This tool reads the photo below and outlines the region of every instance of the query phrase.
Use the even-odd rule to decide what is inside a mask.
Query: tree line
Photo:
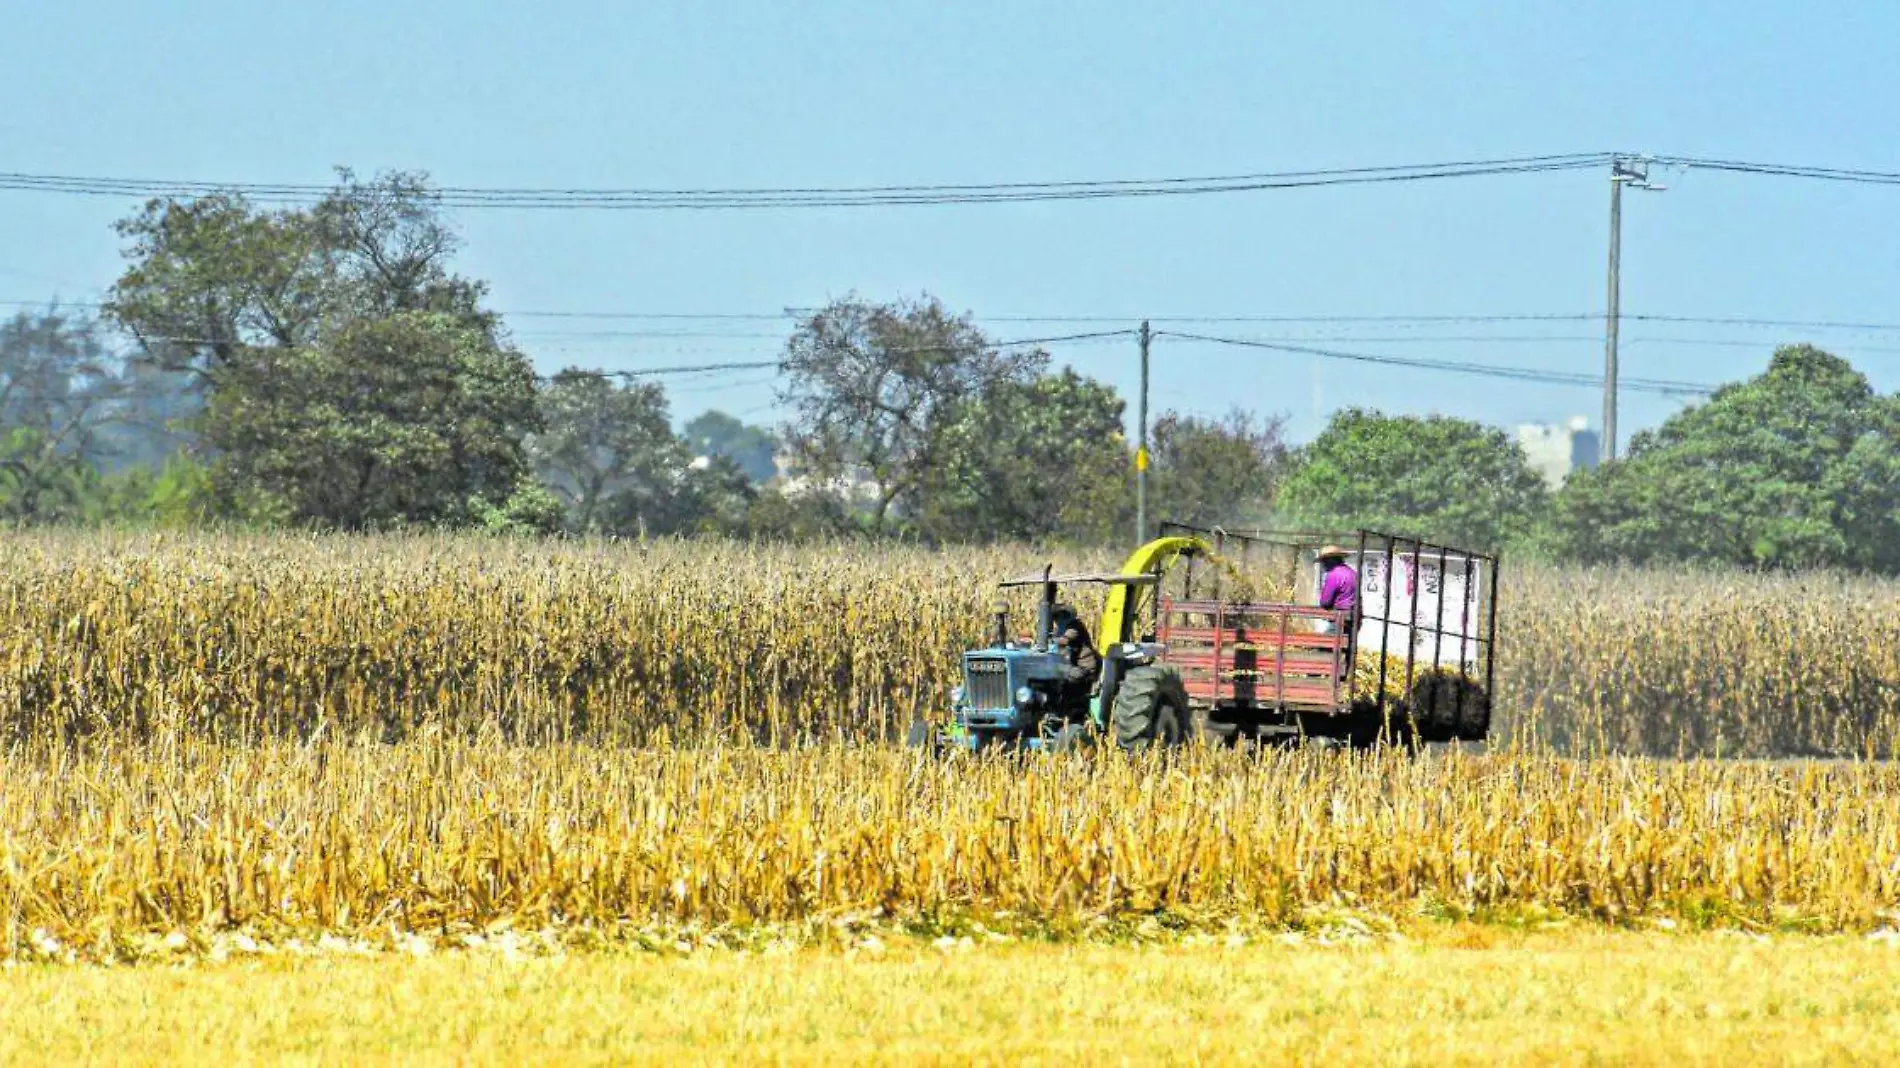
[[[126,265],[95,320],[51,307],[0,323],[0,518],[18,522],[218,523],[355,530],[423,527],[648,536],[701,533],[776,539],[863,536],[936,543],[999,540],[1125,543],[1135,523],[1135,462],[1123,400],[1112,387],[1052,363],[1046,350],[1003,344],[929,296],[878,303],[849,295],[797,321],[779,359],[784,425],[767,429],[709,411],[677,430],[661,385],[572,367],[542,379],[486,301],[486,285],[452,270],[459,240],[420,176],[396,173],[365,180],[343,170],[333,191],[315,207],[264,209],[233,193],[151,201],[118,224]],[[1219,419],[1165,412],[1150,427],[1150,515],[1206,525],[1335,528],[1368,525],[1455,542],[1594,562],[1710,560],[1751,567],[1833,566],[1900,572],[1900,399],[1879,394],[1848,362],[1806,345],[1778,349],[1765,374],[1732,385],[1633,439],[1625,457],[1548,489],[1504,431],[1461,419],[1340,411],[1313,441],[1294,447],[1281,418],[1237,410]]]

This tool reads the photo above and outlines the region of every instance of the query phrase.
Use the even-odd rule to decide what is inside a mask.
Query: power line
[[[584,372],[603,376],[631,378],[700,373],[714,371],[752,370],[783,367],[783,360],[742,361],[621,370]],[[989,342],[988,348],[1001,349],[1132,336],[1136,332],[1130,329],[1042,337],[1025,338]],[[890,355],[902,355],[949,351],[954,347],[937,345],[884,349],[879,353]]]
[[[1587,167],[1608,160],[1612,153],[1596,152],[1456,161],[1436,163],[1180,177],[977,183],[799,187],[733,187],[605,190],[580,187],[434,187],[437,192],[482,195],[598,195],[602,193],[687,196],[892,194],[901,193],[960,193],[1108,187],[1138,187],[1262,180],[1271,178],[1369,175],[1429,168],[1481,167],[1498,165],[1571,164]],[[101,178],[0,172],[0,181],[18,180],[59,185],[111,185],[131,187],[153,186],[214,192],[235,190],[324,195],[335,186],[316,183],[225,183],[194,181]]]
[[[625,370],[603,371],[582,371],[588,374],[595,374],[605,377],[617,377],[632,378],[701,373],[715,371],[750,370],[780,367],[780,360],[743,361]]]
[[[1671,156],[1634,156],[1629,158],[1670,167],[1705,170],[1775,177],[1784,177],[1863,184],[1900,185],[1900,173],[1869,170],[1834,168],[1805,165],[1766,163],[1723,159]]]
[[[490,188],[447,186],[429,188],[423,195],[439,206],[470,209],[607,210],[708,210],[931,205],[1170,197],[1345,185],[1383,184],[1586,169],[1604,165],[1612,156],[1602,152],[1367,167],[1280,171],[1193,177],[911,185],[667,189],[645,188]],[[311,184],[222,183],[136,178],[113,178],[0,172],[0,190],[68,195],[155,198],[233,194],[263,204],[306,204],[330,194],[334,187]]]
[[[1038,181],[834,186],[642,188],[436,186],[423,191],[428,200],[445,207],[477,209],[598,210],[713,210],[1009,203],[1203,195],[1331,186],[1380,184],[1594,169],[1621,160],[1692,170],[1883,186],[1900,185],[1900,172],[1688,156],[1585,152],[1411,164],[1271,171],[1214,175]],[[158,198],[234,194],[264,204],[302,204],[322,199],[335,187],[316,183],[255,183],[0,172],[0,190],[83,196]]]
[[[1552,312],[1538,313],[1270,315],[1262,314],[1013,314],[971,315],[973,322],[1061,324],[1131,323],[1146,319],[1154,323],[1192,324],[1381,325],[1406,329],[1426,329],[1438,325],[1455,325],[1601,322],[1604,312]],[[789,307],[777,312],[660,312],[604,310],[495,310],[502,319],[545,319],[708,322],[713,321],[792,322],[808,316],[819,309],[807,307]],[[1623,313],[1624,321],[1758,328],[1900,333],[1900,322],[1888,322]],[[74,309],[103,309],[106,302],[0,298],[0,307]],[[624,336],[750,338],[778,337],[773,334],[628,332],[586,332],[584,336]]]
[[[528,310],[499,313],[507,317],[522,318],[658,321],[779,321],[798,318],[812,309],[788,309],[775,313],[717,313],[588,311],[562,311]]]
[[[1258,340],[1157,330],[1155,336],[1195,342],[1263,349],[1339,360],[1440,371],[1527,382],[1601,388],[1603,379],[1586,374],[1494,365],[1465,361],[1432,360],[1360,353]],[[1652,379],[1623,379],[1623,388],[1672,395],[1713,395],[1717,387],[1705,384]]]
[[[1867,322],[1721,317],[1705,317],[1657,314],[1653,315],[1623,315],[1625,320],[1698,325],[1712,325],[1757,328],[1840,330],[1855,330],[1885,332],[1900,332],[1900,324]]]

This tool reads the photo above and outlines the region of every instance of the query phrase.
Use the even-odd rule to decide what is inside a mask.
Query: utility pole
[[[1606,328],[1601,460],[1610,462],[1617,457],[1618,354],[1620,317],[1620,245],[1622,190],[1623,180],[1619,161],[1612,160],[1610,231]]]
[[[1138,403],[1138,446],[1135,458],[1137,490],[1136,544],[1144,544],[1147,540],[1147,471],[1150,465],[1148,446],[1148,408],[1150,349],[1152,334],[1150,323],[1145,320],[1141,323],[1138,335],[1140,356],[1140,385]]]
[[[1666,186],[1650,183],[1648,177],[1648,160],[1638,157],[1612,156],[1608,286],[1606,321],[1604,385],[1601,460],[1614,460],[1617,455],[1618,431],[1617,427],[1620,311],[1620,261],[1622,189],[1626,183],[1640,189],[1662,191]]]

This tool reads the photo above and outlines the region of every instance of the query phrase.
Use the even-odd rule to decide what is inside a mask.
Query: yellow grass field
[[[896,944],[847,952],[633,954],[514,958],[484,950],[414,957],[283,956],[204,966],[79,969],[39,965],[0,970],[0,1063],[619,1064],[623,1063],[1194,1064],[1876,1064],[1900,1059],[1900,946],[1866,937],[1629,934],[1590,929],[1532,934],[1454,926],[1326,946],[1309,939],[1142,946]]]

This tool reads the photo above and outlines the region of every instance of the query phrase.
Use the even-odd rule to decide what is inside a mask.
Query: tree
[[[215,389],[228,371],[241,368],[250,350],[308,348],[318,343],[321,326],[344,311],[337,251],[326,247],[314,217],[306,211],[262,212],[236,194],[214,194],[192,199],[153,199],[138,213],[117,223],[128,265],[110,292],[105,313],[132,334],[147,359],[168,370],[193,372]]]
[[[338,284],[336,290],[353,317],[374,317],[414,311],[430,311],[459,317],[469,326],[494,334],[500,320],[480,307],[486,285],[448,273],[446,264],[461,242],[437,208],[424,175],[395,171],[368,182],[360,181],[349,168],[338,170],[338,185],[298,227],[312,229]]]
[[[1024,381],[1003,380],[965,401],[959,417],[947,434],[940,465],[928,474],[917,519],[923,534],[936,540],[1040,539],[1055,536],[1090,541],[1119,534],[1129,511],[1132,467],[1123,428],[1124,403],[1112,388],[1066,369]]]
[[[98,518],[149,524],[164,527],[189,527],[203,524],[215,518],[217,503],[208,468],[181,451],[165,458],[156,471],[146,466],[134,466],[107,476],[104,481],[105,508]]]
[[[761,495],[745,471],[730,457],[697,458],[676,476],[663,507],[655,517],[653,532],[663,534],[732,534],[744,532],[752,505]]]
[[[874,486],[870,509],[872,526],[879,531],[892,530],[899,516],[916,514],[929,481],[950,461],[954,427],[963,417],[966,403],[1001,383],[1026,380],[1039,371],[1048,358],[1042,353],[1001,351],[967,316],[951,316],[935,298],[875,306],[850,297],[833,303],[801,323],[788,342],[780,367],[788,379],[780,398],[794,408],[789,443],[804,472],[821,483],[841,479],[860,469]]]
[[[349,529],[392,524],[463,524],[487,506],[499,506],[520,489],[527,466],[521,442],[540,422],[532,370],[518,352],[494,348],[487,337],[452,316],[424,311],[351,321],[317,347],[256,351],[232,368],[213,395],[204,422],[206,438],[220,447],[216,469],[227,485],[259,496],[251,512],[295,522]]]
[[[546,426],[530,445],[539,476],[567,506],[570,528],[580,531],[641,531],[670,514],[677,482],[689,459],[684,445],[672,433],[665,392],[656,384],[630,382],[618,385],[598,373],[571,368],[558,373],[546,387],[540,400]]]
[[[195,453],[198,441],[195,431],[205,406],[199,377],[188,372],[169,371],[146,360],[117,360],[119,368],[105,416],[92,436],[91,455],[104,472],[111,473],[140,468],[156,472],[182,453]]]
[[[1296,456],[1294,468],[1281,489],[1278,503],[1283,514],[1307,524],[1371,527],[1418,534],[1476,548],[1497,548],[1525,535],[1546,506],[1548,494],[1542,480],[1529,468],[1522,450],[1501,431],[1464,420],[1436,416],[1425,418],[1389,416],[1359,408],[1337,412],[1325,430]]]
[[[1151,511],[1159,517],[1201,526],[1263,519],[1269,511],[1275,491],[1286,470],[1288,454],[1283,435],[1283,417],[1259,417],[1237,409],[1223,419],[1207,419],[1170,412],[1160,415],[1151,430]]]
[[[1757,567],[1839,566],[1894,572],[1900,568],[1900,399],[1879,396],[1850,363],[1802,344],[1779,349],[1764,375],[1720,390],[1706,403],[1678,414],[1653,431],[1635,435],[1626,459],[1572,476],[1558,499],[1550,534],[1557,550],[1581,559],[1642,561],[1704,559]]]
[[[835,496],[819,493],[791,496],[769,489],[757,493],[747,507],[742,524],[734,532],[750,538],[773,541],[803,542],[837,538],[862,532],[846,505]]]
[[[0,326],[0,516],[27,522],[84,519],[103,508],[104,498],[98,465],[109,449],[111,433],[132,398],[118,362],[99,338],[95,323],[51,308],[41,313],[20,313]]]
[[[165,371],[194,375],[204,388],[206,409],[198,421],[221,498],[251,515],[346,527],[389,522],[473,522],[523,490],[523,435],[537,426],[531,366],[504,338],[497,316],[482,307],[483,285],[451,274],[447,264],[458,243],[420,176],[396,173],[363,183],[345,169],[335,189],[315,208],[260,211],[236,194],[153,201],[119,224],[128,262],[106,309],[139,342],[142,359]]]
[[[705,412],[686,424],[683,435],[689,447],[699,456],[727,458],[735,462],[752,483],[765,483],[777,474],[778,440],[768,431],[746,423],[721,411],[714,410]]]

